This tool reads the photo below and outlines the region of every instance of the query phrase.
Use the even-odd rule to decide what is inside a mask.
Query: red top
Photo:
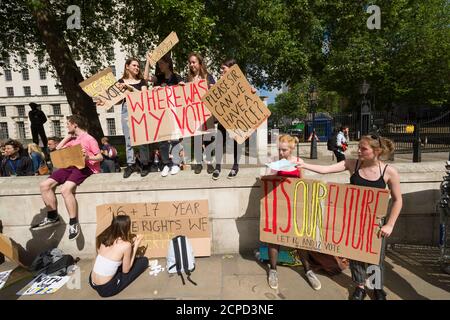
[[[279,171],[277,172],[277,176],[287,177],[300,178],[302,177],[300,169],[297,166],[296,170],[292,171]]]

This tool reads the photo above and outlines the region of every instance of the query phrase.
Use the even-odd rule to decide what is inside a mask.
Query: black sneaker
[[[387,295],[383,289],[374,289],[374,294],[375,300],[386,300],[386,295]]]
[[[364,300],[365,296],[366,298],[366,293],[365,289],[358,287],[357,286],[353,294],[350,299],[351,300]]]
[[[46,217],[39,223],[31,226],[31,230],[40,230],[56,226],[60,224],[60,220],[58,216],[56,219],[51,219],[47,217]]]
[[[134,172],[133,167],[128,165],[124,170],[123,177],[123,178],[127,178],[131,176],[130,175]]]
[[[227,179],[228,177],[228,179],[232,179],[237,176],[238,171],[237,169],[232,169],[228,175]]]
[[[149,166],[148,165],[144,165],[141,170],[141,174],[140,172],[141,177],[144,177],[148,175],[150,171],[149,168]]]
[[[207,164],[207,172],[208,174],[212,174],[214,172],[214,168],[212,164]]]
[[[220,170],[217,169],[213,171],[212,178],[214,180],[218,180],[220,174]]]
[[[69,240],[74,240],[79,236],[80,232],[80,227],[79,223],[76,223],[72,225],[69,225]]]
[[[195,167],[194,173],[196,174],[200,174],[203,168],[204,167],[200,164],[197,164]]]

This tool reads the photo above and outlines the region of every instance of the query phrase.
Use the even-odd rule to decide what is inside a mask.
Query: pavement
[[[323,287],[318,291],[313,290],[306,281],[302,266],[278,266],[279,280],[279,290],[272,290],[267,283],[267,265],[256,260],[253,253],[217,255],[196,259],[196,268],[191,277],[199,285],[195,286],[188,282],[184,286],[178,275],[169,275],[165,270],[156,275],[150,275],[150,268],[145,272],[127,288],[116,296],[105,299],[171,300],[334,300],[347,300],[354,289],[349,268],[334,276],[317,273]],[[439,251],[436,247],[401,245],[388,247],[385,263],[385,288],[388,300],[450,300],[450,275],[443,273],[438,264]],[[68,285],[64,286],[55,293],[42,295],[20,296],[15,294],[31,280],[24,279],[0,290],[0,300],[88,300],[103,299],[88,285],[88,279],[93,263],[93,259],[83,259],[78,262],[79,271],[74,272]],[[10,262],[5,262],[0,267],[0,272],[10,270],[14,265]],[[165,269],[165,259],[157,259],[159,264]],[[371,299],[371,293],[366,299]]]

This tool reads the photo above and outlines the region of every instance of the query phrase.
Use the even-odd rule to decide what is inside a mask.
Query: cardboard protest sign
[[[267,176],[262,178],[262,191],[260,225],[260,241],[319,252],[374,264],[378,264],[380,259],[381,238],[376,237],[380,227],[381,218],[387,214],[389,195],[389,190],[356,186],[348,184],[327,183],[313,180]]]
[[[30,283],[17,293],[17,295],[32,295],[36,294],[38,295],[54,293],[67,283],[70,279],[70,276],[50,276],[43,274],[41,274],[34,279]]]
[[[207,92],[207,81],[203,79],[194,82],[190,82],[183,85],[156,87],[151,90],[147,90],[140,92],[132,93],[127,96],[128,116],[128,127],[130,128],[131,142],[133,146],[161,141],[172,140],[206,133],[206,131],[213,128],[213,124],[210,113],[201,100],[201,96]]]
[[[25,267],[26,264],[24,260],[25,258],[18,245],[18,244],[8,237],[4,235],[0,234],[0,253],[21,266]]]
[[[259,97],[251,92],[251,87],[238,65],[234,65],[230,69],[202,98],[202,100],[210,111],[228,131],[231,137],[241,144],[272,114]]]
[[[58,150],[56,150],[50,153],[50,157],[53,164],[56,168],[61,168],[76,167],[79,169],[83,169],[85,166],[85,159],[83,155],[82,148],[80,144],[65,148]]]
[[[149,57],[149,62],[151,66],[157,65],[156,64],[158,60],[159,60],[175,46],[179,41],[176,32],[172,31],[153,51],[148,53]]]
[[[110,108],[119,102],[123,99],[132,91],[140,91],[130,86],[123,87],[122,90],[119,86],[119,83],[114,76],[111,68],[106,68],[93,76],[87,79],[79,84],[82,89],[90,96],[96,100],[102,100],[105,104],[100,107]]]
[[[96,237],[104,231],[111,225],[113,216],[124,214],[129,215],[131,220],[131,232],[134,234],[142,234],[144,239],[140,246],[148,246],[145,255],[150,258],[161,257],[166,257],[169,243],[172,238],[179,235],[184,235],[188,237],[192,245],[195,256],[211,256],[211,248],[210,229],[208,217],[208,204],[207,200],[193,200],[191,201],[157,202],[141,203],[125,203],[109,204],[97,206],[97,224]]]

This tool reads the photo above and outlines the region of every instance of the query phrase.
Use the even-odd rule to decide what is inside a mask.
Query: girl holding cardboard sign
[[[379,265],[369,266],[366,270],[366,264],[358,261],[351,261],[350,266],[353,280],[357,286],[351,298],[353,300],[363,300],[366,295],[365,286],[367,274],[371,270],[375,272],[375,278],[374,295],[376,300],[386,300],[386,294],[383,289],[383,268],[385,245],[385,238],[390,236],[392,232],[402,207],[402,198],[399,175],[395,168],[382,162],[381,159],[385,158],[389,158],[394,150],[394,145],[391,140],[375,135],[368,135],[362,137],[359,143],[358,152],[358,159],[347,159],[333,165],[327,166],[308,164],[300,159],[297,161],[298,167],[313,171],[321,174],[342,172],[347,170],[351,173],[350,184],[361,186],[385,189],[387,185],[391,192],[392,204],[388,221],[381,221],[381,227],[378,233],[378,237],[383,237],[380,255],[380,261]],[[377,280],[377,273],[379,276]]]
[[[280,135],[278,141],[279,158],[287,160],[294,163],[302,162],[300,158],[293,156],[293,151],[298,143],[298,139],[289,135]],[[268,276],[268,280],[269,286],[273,289],[278,289],[278,276],[276,268],[279,250],[280,245],[268,243],[268,249],[270,264],[270,268]],[[310,252],[302,249],[296,249],[305,271],[306,278],[314,290],[320,290],[321,286],[320,281],[312,270],[310,262]],[[268,170],[267,175],[275,175],[283,177],[303,178],[299,168],[294,166],[292,169],[287,169],[278,171]]]
[[[138,235],[132,239],[131,230],[131,221],[129,215],[118,215],[113,217],[112,224],[97,237],[97,255],[93,269],[89,277],[89,282],[92,288],[98,292],[101,297],[109,297],[115,295],[124,289],[148,268],[149,263],[146,257],[135,257],[140,244],[143,239],[143,235]]]

